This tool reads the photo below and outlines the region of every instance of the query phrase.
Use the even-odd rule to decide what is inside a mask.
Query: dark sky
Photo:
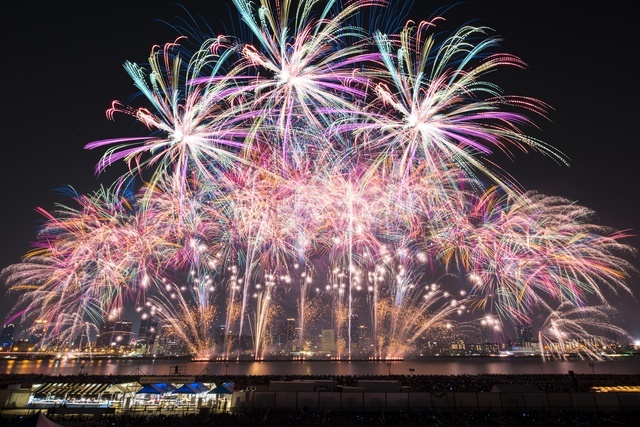
[[[0,268],[19,261],[33,239],[40,217],[34,210],[38,205],[51,210],[55,201],[68,202],[55,188],[69,184],[81,192],[95,191],[100,183],[110,184],[110,178],[97,179],[92,171],[102,152],[84,151],[84,145],[98,139],[131,135],[131,121],[122,115],[113,123],[104,114],[113,99],[125,100],[136,91],[122,67],[123,61],[146,62],[151,46],[174,40],[177,33],[159,19],[173,23],[185,13],[174,1],[116,0],[108,2],[13,2],[12,12],[2,15],[2,76],[5,104],[1,127],[3,147],[0,171],[4,185],[2,210]],[[505,50],[522,58],[530,68],[511,74],[508,80],[496,82],[508,92],[538,98],[552,105],[551,122],[537,120],[542,129],[534,135],[557,147],[571,159],[571,167],[559,166],[549,159],[535,154],[519,154],[512,165],[501,164],[518,178],[526,188],[564,197],[596,210],[603,225],[640,231],[640,192],[638,188],[638,134],[640,89],[637,62],[637,24],[634,11],[610,2],[572,2],[580,5],[573,8],[557,0],[514,1],[500,0],[462,3],[444,15],[454,27],[470,21],[490,26],[503,36]],[[192,14],[204,17],[212,28],[225,32],[218,22],[230,15],[225,1],[182,2]],[[640,337],[640,306],[623,297],[620,306],[629,312],[624,326]],[[453,3],[418,1],[410,16],[415,21],[430,17],[439,6]],[[640,248],[640,239],[634,237],[629,243]],[[2,318],[9,307],[0,307]]]

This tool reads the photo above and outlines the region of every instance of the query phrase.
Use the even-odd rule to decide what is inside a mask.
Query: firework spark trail
[[[266,126],[274,128],[282,140],[281,153],[284,160],[296,166],[306,161],[304,156],[312,153],[305,145],[309,140],[300,136],[316,130],[322,132],[335,117],[329,112],[331,108],[350,109],[356,108],[354,101],[364,97],[364,91],[358,87],[367,85],[367,78],[354,73],[354,66],[370,61],[373,57],[363,42],[367,37],[366,30],[344,23],[366,7],[385,5],[386,1],[376,0],[349,1],[339,5],[338,1],[330,0],[321,8],[318,0],[301,1],[294,15],[290,14],[291,4],[289,0],[261,0],[259,8],[255,11],[252,3],[242,0],[233,0],[241,18],[256,38],[259,48],[249,44],[243,45],[242,52],[248,69],[253,68],[267,71],[268,77],[258,73],[251,81],[248,88],[254,95],[253,103],[257,120],[256,126]],[[347,45],[344,41],[347,37],[362,40]]]
[[[466,313],[467,300],[463,291],[457,297],[438,283],[425,284],[420,282],[423,275],[428,272],[428,258],[422,250],[415,253],[407,248],[400,248],[394,253],[386,253],[381,263],[376,267],[368,291],[367,300],[374,305],[371,310],[374,314],[374,328],[372,335],[376,344],[376,356],[382,358],[397,358],[409,353],[427,333],[441,327],[454,316]]]
[[[208,358],[214,354],[213,329],[216,317],[216,306],[212,304],[202,304],[201,299],[196,297],[194,302],[190,302],[189,296],[194,294],[186,291],[185,287],[180,287],[174,284],[166,283],[163,293],[149,298],[149,302],[158,319],[161,332],[169,336],[177,336],[188,347],[190,354],[200,358]]]
[[[443,329],[460,314],[489,313],[504,322],[530,323],[535,310],[568,303],[597,317],[609,294],[633,294],[626,281],[636,270],[631,260],[636,252],[623,243],[628,234],[594,224],[592,211],[565,199],[524,191],[489,158],[496,150],[511,158],[514,150],[537,152],[565,165],[566,157],[549,145],[524,133],[536,124],[530,115],[544,118],[551,107],[534,98],[506,94],[487,77],[498,68],[525,68],[523,60],[498,50],[500,41],[488,28],[464,26],[440,42],[432,33],[442,17],[422,22],[409,21],[396,35],[356,23],[361,12],[387,6],[383,0],[338,1],[301,0],[294,12],[290,0],[261,0],[259,6],[240,0],[232,1],[253,39],[251,43],[230,35],[211,36],[190,52],[183,36],[161,47],[153,46],[147,66],[128,61],[123,66],[149,106],[137,108],[115,101],[107,116],[125,112],[151,134],[97,141],[87,144],[86,149],[107,148],[96,168],[97,173],[122,160],[129,169],[115,184],[91,195],[74,197],[78,210],[62,205],[54,212],[41,211],[46,220],[34,246],[21,262],[2,271],[10,290],[21,294],[17,310],[50,323],[52,338],[87,334],[86,322],[97,325],[105,316],[120,312],[131,299],[141,308],[150,302],[166,330],[174,330],[194,354],[241,355],[243,338],[252,333],[254,357],[263,358],[273,345],[273,325],[286,306],[297,308],[298,344],[303,348],[320,324],[330,324],[337,336],[337,355],[351,358],[354,314],[370,319],[375,357],[403,357],[416,349],[427,334]],[[214,347],[210,334],[213,321],[225,325],[225,340]],[[456,275],[459,289],[451,289],[429,277]],[[133,178],[143,182],[138,192],[126,192]]]
[[[554,149],[522,132],[521,126],[533,124],[527,116],[512,112],[508,106],[515,105],[528,111],[543,115],[548,107],[540,101],[530,98],[504,96],[495,85],[481,79],[486,73],[507,65],[524,67],[524,63],[518,58],[508,54],[489,54],[484,52],[495,47],[500,40],[489,36],[477,42],[473,39],[485,34],[487,28],[463,27],[438,47],[432,35],[424,35],[435,23],[423,22],[414,27],[410,21],[397,38],[378,32],[374,34],[384,67],[375,83],[375,92],[379,101],[379,113],[370,115],[371,122],[357,125],[357,132],[374,132],[376,137],[367,139],[373,151],[380,153],[380,163],[390,156],[396,159],[393,173],[400,177],[406,177],[416,164],[426,163],[428,172],[444,170],[454,165],[473,178],[479,171],[500,185],[505,181],[478,161],[477,156],[491,154],[493,145],[508,153],[512,148],[531,149],[553,156],[557,161],[565,162],[564,157]]]
[[[602,361],[609,357],[603,352],[604,343],[608,343],[612,334],[618,339],[627,339],[632,340],[628,332],[621,328],[611,324],[611,316],[616,310],[608,305],[578,306],[570,302],[563,302],[555,309],[551,311],[541,327],[539,334],[539,340],[543,353],[543,359],[565,359],[573,354],[583,359]]]
[[[607,301],[602,288],[607,287],[610,291],[632,293],[625,282],[634,270],[633,265],[619,255],[624,249],[617,239],[624,234],[611,234],[611,230],[596,225],[591,222],[593,211],[558,197],[551,197],[531,192],[525,194],[515,200],[508,196],[501,197],[496,191],[490,191],[481,198],[478,207],[472,216],[483,220],[476,220],[473,227],[466,227],[470,232],[464,236],[468,243],[461,243],[459,238],[449,244],[449,251],[458,251],[471,267],[470,271],[474,278],[474,290],[485,297],[481,299],[488,304],[492,298],[498,299],[493,304],[505,317],[525,320],[535,305],[550,299],[559,301],[568,300],[580,305],[586,305],[588,300],[593,297],[601,303]]]
[[[135,137],[101,140],[87,144],[85,148],[92,149],[109,146],[96,168],[96,172],[101,172],[110,165],[124,159],[129,166],[130,175],[143,173],[146,168],[155,167],[151,183],[155,184],[165,174],[172,176],[176,190],[185,195],[188,191],[187,182],[191,173],[196,172],[199,178],[213,180],[217,172],[243,160],[237,155],[243,147],[242,139],[248,134],[239,126],[233,126],[234,121],[243,119],[236,98],[241,96],[232,80],[233,72],[218,79],[211,78],[210,83],[197,85],[192,83],[206,69],[215,74],[221,72],[221,67],[235,52],[233,46],[221,45],[225,38],[217,38],[206,42],[186,65],[180,54],[173,53],[179,46],[179,38],[176,42],[166,44],[162,50],[155,46],[149,58],[150,71],[135,63],[125,62],[125,68],[139,90],[152,105],[153,109],[131,107],[115,101],[107,113],[110,119],[117,112],[129,114],[154,133],[147,137]],[[151,156],[144,160],[145,153]]]
[[[73,199],[80,207],[74,208],[60,204],[54,214],[39,208],[46,220],[39,233],[36,246],[24,258],[23,262],[10,267],[8,283],[12,291],[21,292],[19,305],[26,304],[30,315],[51,325],[53,336],[62,333],[60,328],[68,322],[59,320],[69,313],[80,313],[93,323],[99,323],[106,314],[114,310],[120,310],[130,298],[143,298],[147,279],[161,262],[157,257],[164,252],[158,244],[155,248],[144,238],[145,232],[127,199],[111,193],[104,188],[90,196],[75,195]]]
[[[298,344],[300,348],[304,348],[306,337],[308,331],[307,326],[308,320],[314,316],[314,309],[312,301],[312,297],[309,293],[309,289],[313,282],[313,275],[310,266],[304,266],[304,269],[300,276],[296,281],[298,285],[298,301],[297,303],[299,331],[298,336]],[[294,263],[293,268],[296,270],[300,270],[302,266],[298,263]]]

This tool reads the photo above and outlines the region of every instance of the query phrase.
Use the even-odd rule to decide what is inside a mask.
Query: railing
[[[256,410],[292,410],[371,411],[400,411],[433,410],[446,412],[465,411],[509,411],[513,410],[566,411],[640,411],[640,392],[616,393],[576,392],[444,392],[440,393],[422,392],[288,392],[251,391],[234,393],[230,409],[233,413]]]

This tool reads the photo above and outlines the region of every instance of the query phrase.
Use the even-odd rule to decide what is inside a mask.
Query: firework
[[[592,211],[562,198],[524,190],[489,159],[494,152],[534,151],[566,165],[565,155],[525,132],[551,108],[536,98],[506,94],[488,78],[495,69],[526,66],[521,59],[499,50],[499,40],[488,28],[465,26],[440,41],[434,32],[442,17],[420,22],[409,21],[396,34],[388,32],[397,16],[390,18],[387,28],[367,28],[359,19],[360,13],[388,6],[381,0],[339,2],[262,0],[258,3],[232,0],[251,39],[223,34],[208,36],[190,52],[184,36],[151,51],[148,64],[125,62],[125,69],[148,105],[137,107],[115,101],[107,116],[125,112],[150,134],[89,142],[87,149],[107,148],[96,168],[98,173],[123,160],[129,171],[111,185],[91,195],[74,195],[78,208],[61,207],[53,213],[41,210],[46,220],[33,251],[2,272],[10,290],[21,294],[19,307],[29,318],[46,320],[52,341],[86,337],[101,320],[131,303],[154,312],[162,337],[177,336],[191,355],[229,359],[250,353],[256,359],[283,354],[284,339],[291,350],[311,352],[320,335],[331,330],[334,340],[324,351],[344,359],[357,352],[378,358],[406,357],[468,317],[491,319],[495,334],[504,334],[503,324],[530,324],[538,309],[554,319],[554,329],[545,324],[541,337],[546,348],[560,348],[565,340],[548,338],[562,326],[563,334],[583,334],[600,319],[610,294],[633,294],[626,281],[636,272],[630,258],[635,251],[623,243],[628,234],[597,225]],[[581,351],[585,357],[598,358],[596,351]]]
[[[559,305],[557,309],[551,311],[541,327],[539,334],[539,340],[543,353],[543,357],[549,359],[566,359],[573,356],[593,361],[599,361],[607,359],[607,348],[610,344],[619,339],[627,339],[631,341],[629,334],[623,329],[611,324],[611,317],[615,310],[612,306],[605,305],[585,307],[574,305],[568,301]]]
[[[73,199],[80,207],[74,208],[60,204],[55,214],[39,209],[46,220],[39,233],[36,245],[24,258],[23,262],[9,267],[5,272],[8,276],[7,283],[12,291],[20,292],[18,306],[25,308],[30,316],[49,325],[51,337],[56,339],[61,334],[68,334],[69,318],[99,324],[108,313],[121,310],[127,300],[141,297],[156,258],[162,251],[155,252],[142,237],[145,233],[126,198],[116,196],[104,188],[90,196],[75,195]]]

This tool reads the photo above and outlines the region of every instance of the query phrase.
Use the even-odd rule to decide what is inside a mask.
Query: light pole
[[[391,362],[387,362],[388,372],[389,372],[389,376],[391,376]]]

